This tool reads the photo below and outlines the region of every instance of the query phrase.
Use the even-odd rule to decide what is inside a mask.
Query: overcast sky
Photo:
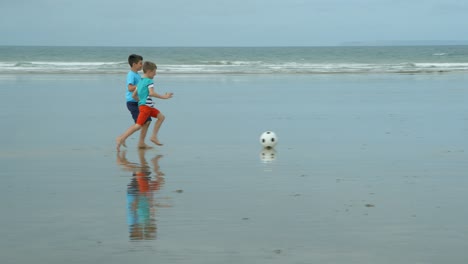
[[[120,0],[16,0],[12,1],[0,0],[0,45],[57,45],[128,46],[316,46],[339,45],[344,42],[355,42],[432,40],[441,41],[468,41],[468,0],[261,0],[140,0],[136,1]]]

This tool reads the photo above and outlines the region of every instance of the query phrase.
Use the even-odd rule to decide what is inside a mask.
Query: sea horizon
[[[87,46],[0,46],[0,74],[32,73],[45,74],[60,74],[64,73],[79,74],[121,74],[128,71],[127,55],[134,53],[142,55],[146,60],[154,60],[158,65],[159,72],[167,74],[346,74],[367,74],[384,73],[388,74],[441,73],[468,73],[468,45],[447,45],[445,46],[333,46],[259,47],[109,47]]]
[[[294,47],[332,47],[355,46],[361,46],[365,47],[374,46],[378,47],[381,46],[463,46],[468,45],[468,40],[384,40],[376,40],[374,41],[345,41],[337,43],[325,45],[259,45],[157,45],[153,46],[139,45],[69,45],[40,44],[0,44],[0,47],[117,47],[124,48],[128,47],[147,48],[176,48],[180,47],[185,48],[214,48],[225,47],[229,48],[244,47],[248,48],[255,47]]]

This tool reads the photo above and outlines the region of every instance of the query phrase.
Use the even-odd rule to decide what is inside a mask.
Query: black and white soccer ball
[[[265,131],[267,132],[262,133],[260,137],[260,142],[264,148],[272,148],[277,144],[278,140],[278,139],[275,133],[271,131]]]

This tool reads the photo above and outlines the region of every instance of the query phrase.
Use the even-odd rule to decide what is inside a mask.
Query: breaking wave
[[[422,63],[414,63],[410,62],[404,63],[323,63],[296,62],[294,61],[286,62],[238,61],[218,60],[220,61],[201,61],[197,63],[186,64],[172,63],[158,65],[158,72],[168,74],[349,74],[372,73],[431,73],[454,72],[468,72],[468,63],[434,63],[430,62]],[[127,62],[65,62],[40,61],[0,62],[0,74],[10,74],[33,73],[43,74],[52,73],[83,74],[121,74],[128,72],[128,66]]]

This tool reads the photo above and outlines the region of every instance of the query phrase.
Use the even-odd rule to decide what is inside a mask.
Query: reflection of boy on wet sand
[[[164,182],[163,173],[159,171],[159,167],[158,160],[163,157],[160,154],[152,159],[153,170],[155,174],[155,179],[152,179],[151,174],[151,167],[148,165],[144,156],[145,150],[139,149],[140,165],[128,162],[125,156],[125,151],[122,156],[119,152],[117,160],[119,164],[123,165],[126,170],[132,170],[133,172],[131,181],[128,186],[127,193],[127,218],[129,227],[130,237],[131,240],[150,240],[156,238],[156,232],[157,228],[155,214],[156,216],[156,207],[159,207],[154,198],[154,193],[160,189]]]

